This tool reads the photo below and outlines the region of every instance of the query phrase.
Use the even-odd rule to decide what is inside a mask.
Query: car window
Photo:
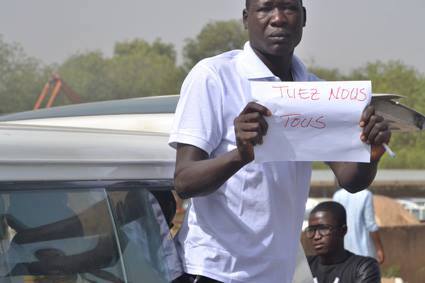
[[[171,221],[175,212],[175,201],[170,191],[157,190],[152,192],[144,189],[137,189],[133,188],[129,190],[108,191],[108,194],[115,209],[116,223],[122,250],[122,259],[126,267],[127,277],[129,282],[140,282],[140,278],[143,278],[145,282],[159,283],[164,282],[169,282],[181,275],[182,269],[180,261],[170,233]]]
[[[157,197],[143,187],[133,189],[109,190],[105,188],[30,190],[21,189],[0,191],[0,238],[1,242],[0,259],[0,282],[22,282],[141,282],[169,282],[181,271],[172,240],[169,235],[168,223]]]

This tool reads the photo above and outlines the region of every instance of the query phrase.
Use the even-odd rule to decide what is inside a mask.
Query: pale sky
[[[105,55],[110,55],[115,42],[140,38],[152,41],[157,38],[175,44],[177,52],[180,52],[186,38],[194,37],[208,21],[235,19],[241,19],[244,0],[172,0],[165,1],[125,0],[1,0],[0,11],[0,32],[7,43],[16,42],[21,44],[28,55],[39,58],[46,63],[60,63],[69,56],[79,51],[101,50]],[[331,68],[338,68],[345,71],[364,65],[367,61],[384,60],[399,60],[425,73],[425,31],[425,0],[303,0],[309,14],[303,40],[295,53],[308,63],[314,60],[316,65]]]

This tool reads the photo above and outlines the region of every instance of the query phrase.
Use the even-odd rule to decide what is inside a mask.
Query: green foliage
[[[66,83],[79,94],[84,102],[145,96],[172,94],[178,93],[181,84],[184,77],[184,72],[176,63],[176,53],[172,44],[167,44],[157,40],[150,44],[140,39],[127,42],[118,42],[115,46],[114,53],[111,58],[107,58],[99,51],[81,53],[70,56],[66,61],[55,69]],[[53,70],[53,66],[45,67],[37,60],[27,56],[19,45],[5,43],[0,36],[0,95],[2,101],[0,113],[4,113],[28,110],[32,108],[44,85],[48,80]],[[69,103],[64,97],[59,96],[54,105]]]
[[[78,93],[82,96],[84,101],[94,101],[156,95],[174,94],[178,92],[183,76],[181,69],[176,66],[176,53],[172,44],[165,44],[158,40],[150,44],[143,40],[138,39],[128,42],[120,42],[115,45],[114,54],[112,58],[104,58],[100,52],[91,52],[83,54],[78,54],[71,57],[60,67],[59,72],[64,80]]]
[[[116,45],[114,57],[110,61],[110,71],[115,83],[116,95],[119,98],[145,96],[171,94],[178,93],[183,77],[181,69],[176,66],[176,54],[173,45],[163,43],[157,39],[152,45],[142,40],[137,40],[126,43],[120,43]]]
[[[324,80],[331,81],[340,81],[345,80],[345,79],[344,75],[340,73],[338,69],[328,69],[316,66],[311,66],[310,68],[309,66],[309,71],[313,73],[320,78]]]
[[[87,53],[74,55],[69,58],[62,64],[58,70],[58,72],[62,78],[75,91],[79,94],[84,102],[105,100],[114,98],[114,83],[108,68],[108,60],[104,58],[100,52],[89,52]]]
[[[0,35],[0,98],[1,100],[0,113],[6,113],[31,109],[37,96],[41,90],[46,80],[46,75],[47,69],[43,68],[39,61],[26,55],[20,45],[16,44],[9,44],[3,41],[3,39]]]
[[[420,112],[425,113],[425,77],[412,68],[405,65],[398,61],[382,62],[377,62],[368,64],[363,68],[353,71],[350,79],[368,79],[372,81],[374,93],[389,93],[402,95],[406,97],[400,101]],[[397,159],[392,159],[385,155],[380,165],[381,167],[388,168],[425,168],[425,144],[424,135],[419,132],[417,133],[394,133],[392,138],[391,145],[392,149],[397,152]]]
[[[49,78],[53,69],[57,70],[61,77],[82,97],[83,101],[92,101],[178,93],[183,79],[187,71],[200,60],[229,50],[241,48],[248,37],[241,23],[237,20],[209,22],[195,38],[187,40],[183,50],[183,66],[177,66],[176,53],[173,45],[159,40],[150,43],[142,39],[116,43],[112,57],[108,58],[98,51],[80,53],[69,57],[64,63],[57,67],[45,66],[39,61],[26,55],[21,45],[5,43],[0,34],[0,100],[0,113],[4,113],[31,109],[38,95]],[[425,114],[425,79],[424,75],[398,61],[378,62],[370,63],[347,74],[341,72],[337,69],[328,69],[314,66],[309,69],[324,80],[372,80],[374,93],[392,93],[406,96],[400,101]],[[391,159],[385,155],[379,165],[384,168],[418,168],[425,169],[425,139],[422,133],[394,133],[390,145],[397,154],[397,159]],[[55,104],[66,103],[65,99],[61,98]],[[315,163],[315,168],[322,168],[323,164]]]
[[[367,79],[372,81],[374,93],[393,93],[405,96],[406,98],[402,101],[420,111],[425,111],[425,77],[414,69],[405,65],[398,61],[392,61],[385,63],[378,61],[379,62],[367,64],[364,68],[354,70],[351,76],[352,80],[361,79]]]
[[[317,161],[313,162],[312,167],[313,169],[318,170],[329,169],[328,164],[327,166],[324,162],[320,162]]]
[[[397,265],[392,265],[382,270],[382,274],[381,276],[385,278],[389,278],[400,277],[400,267]]]
[[[217,55],[223,52],[242,48],[244,43],[248,40],[248,36],[241,22],[236,20],[231,20],[229,21],[223,21],[211,22],[206,25],[197,36],[195,39],[188,39],[183,49],[184,67],[186,71],[191,69],[196,63],[205,58]]]
[[[128,42],[120,42],[116,43],[114,50],[114,57],[125,56],[129,56],[137,54],[141,54],[145,56],[156,55],[164,56],[168,58],[175,63],[176,61],[176,53],[172,44],[167,44],[162,42],[158,39],[151,44],[143,40],[138,39]]]
[[[400,102],[407,105],[422,113],[425,113],[425,77],[416,70],[398,61],[379,62],[370,63],[363,67],[352,71],[347,75],[343,75],[337,69],[328,70],[316,66],[309,69],[323,79],[328,80],[371,80],[373,85],[373,93],[380,93],[397,94],[405,96]],[[397,154],[396,159],[391,159],[385,154],[379,165],[382,168],[425,169],[425,137],[424,133],[418,132],[416,133],[393,133],[391,143],[391,147]]]

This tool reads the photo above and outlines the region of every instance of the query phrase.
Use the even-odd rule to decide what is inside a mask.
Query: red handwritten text
[[[272,86],[272,88],[277,89],[279,89],[281,97],[284,98],[294,99],[313,100],[319,100],[320,98],[320,94],[317,88],[291,88],[288,86]]]
[[[329,96],[329,100],[346,100],[361,101],[365,101],[367,98],[367,93],[365,88],[345,88],[340,87],[336,88],[331,88],[330,91]]]
[[[283,120],[283,124],[284,128],[309,128],[322,129],[326,128],[326,125],[325,118],[323,115],[316,117],[310,117],[305,115],[292,113],[294,114],[288,114],[280,116]]]

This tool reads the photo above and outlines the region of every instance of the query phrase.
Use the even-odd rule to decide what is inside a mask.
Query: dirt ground
[[[400,279],[390,278],[382,278],[381,283],[401,283],[404,282]]]
[[[416,217],[403,208],[401,204],[394,200],[390,198],[383,196],[378,195],[374,195],[374,200],[375,216],[378,226],[382,227],[406,225],[411,225],[420,224]]]

